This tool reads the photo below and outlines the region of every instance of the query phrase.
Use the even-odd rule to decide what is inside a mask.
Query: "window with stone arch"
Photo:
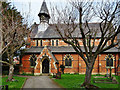
[[[65,62],[65,66],[68,67],[72,67],[72,61],[73,59],[71,55],[70,54],[66,54],[66,56],[64,58]]]
[[[30,57],[30,64],[31,66],[35,66],[36,64],[37,56],[34,54],[33,53]]]
[[[108,54],[105,59],[106,61],[106,67],[113,67],[114,65],[113,66],[114,62],[114,56],[112,54]]]

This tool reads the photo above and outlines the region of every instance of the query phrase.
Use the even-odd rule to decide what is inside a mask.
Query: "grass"
[[[73,74],[62,74],[61,79],[54,79],[54,81],[60,85],[65,88],[80,88],[80,86],[84,81],[85,75]],[[98,86],[100,88],[115,88],[113,89],[118,88],[118,85],[120,84],[113,84],[99,83],[94,83],[93,80],[93,76],[94,76],[96,75],[92,75],[91,82],[92,84]],[[119,80],[118,77],[119,76],[113,76],[116,77],[117,80]],[[101,74],[100,76],[102,76]]]
[[[112,82],[112,79],[107,77],[103,78],[94,78],[94,81],[98,81],[107,82]]]
[[[24,85],[26,78],[24,77],[13,76],[14,79],[19,81],[7,82],[6,81],[8,77],[2,77],[2,85],[8,85],[8,88],[11,89],[18,89],[22,88],[23,84]],[[0,85],[1,87],[1,83]]]

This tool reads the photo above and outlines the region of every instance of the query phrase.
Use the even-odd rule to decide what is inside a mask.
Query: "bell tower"
[[[44,0],[41,7],[40,11],[38,15],[40,19],[40,23],[43,23],[41,22],[45,23],[49,23],[50,16],[48,10],[45,0]]]
[[[42,31],[43,32],[47,30],[45,29],[47,29],[49,25],[49,21],[50,17],[47,6],[45,0],[44,0],[41,7],[39,14],[38,14],[40,21],[38,28],[38,33],[39,33]],[[36,37],[39,37],[39,34],[38,35],[37,33]]]

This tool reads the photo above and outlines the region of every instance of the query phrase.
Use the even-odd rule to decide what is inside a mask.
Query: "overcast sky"
[[[11,5],[15,6],[18,11],[21,12],[22,15],[26,17],[26,15],[29,15],[29,23],[35,23],[33,22],[39,23],[40,22],[39,19],[38,14],[40,10],[43,0],[8,0],[8,2],[11,2]],[[62,5],[65,4],[65,0],[44,0],[46,1],[49,12],[50,14],[50,3],[58,4],[62,3]]]
[[[18,11],[21,12],[22,15],[25,16],[26,19],[26,15],[29,15],[29,18],[28,19],[30,24],[35,23],[33,22],[39,23],[40,22],[39,19],[38,14],[40,10],[43,0],[8,0],[8,2],[11,2],[11,5],[15,6]],[[53,5],[56,4],[57,6],[60,5],[65,6],[66,2],[67,1],[69,0],[44,0],[46,1],[49,12],[50,14],[50,2],[52,6]],[[98,22],[96,20],[92,22]],[[91,0],[85,0],[88,1],[93,1]],[[97,1],[102,1],[100,0],[94,0]],[[110,1],[114,1],[116,0],[112,0]],[[106,1],[108,0],[104,0]]]

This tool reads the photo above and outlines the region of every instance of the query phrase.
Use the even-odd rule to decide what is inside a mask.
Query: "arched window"
[[[65,61],[65,66],[69,66],[67,67],[72,66],[72,59],[71,55],[67,54],[64,59]]]
[[[114,57],[112,54],[108,54],[106,57],[106,67],[113,67]]]
[[[35,62],[37,58],[35,54],[33,54],[32,56],[31,54],[30,61],[31,66],[35,66],[37,64]]]

